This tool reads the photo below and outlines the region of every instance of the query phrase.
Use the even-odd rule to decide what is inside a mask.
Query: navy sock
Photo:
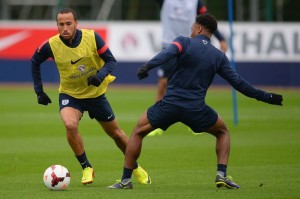
[[[218,164],[217,167],[217,174],[223,176],[221,177],[226,177],[227,173],[226,175],[227,165],[222,164]]]
[[[77,159],[81,165],[84,170],[86,167],[92,167],[88,160],[86,155],[84,151],[83,154],[79,156],[76,156]]]
[[[123,173],[122,180],[125,179],[130,179],[132,175],[133,170],[129,169],[128,169],[124,167],[123,169]]]
[[[137,162],[136,162],[134,166],[134,170],[135,169],[139,166]]]

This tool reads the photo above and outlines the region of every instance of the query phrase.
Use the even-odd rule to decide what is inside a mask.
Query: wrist
[[[104,73],[99,71],[96,75],[98,76],[96,77],[98,77],[102,80],[109,74],[104,74]]]
[[[145,70],[148,71],[152,68],[148,65],[146,64],[145,64],[141,67]]]

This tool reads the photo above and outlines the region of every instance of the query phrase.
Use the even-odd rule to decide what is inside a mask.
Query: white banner
[[[294,23],[234,23],[233,27],[234,35],[233,37],[234,57],[236,61],[247,62],[300,62],[300,24]],[[136,23],[138,22],[122,22],[120,23],[113,23],[109,24],[109,45],[114,54],[119,61],[147,61],[158,53],[161,48],[161,26],[159,22],[155,23],[145,22]],[[227,22],[219,22],[219,29],[226,38],[229,45],[229,36],[230,38],[229,25]],[[218,42],[214,36],[211,42],[217,47],[219,47]],[[230,56],[230,50],[226,53]]]

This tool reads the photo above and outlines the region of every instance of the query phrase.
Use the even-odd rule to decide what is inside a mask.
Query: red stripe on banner
[[[32,56],[37,48],[41,47],[47,39],[57,34],[58,34],[56,26],[53,26],[53,28],[49,28],[29,27],[30,28],[18,27],[17,25],[14,27],[0,27],[0,59],[31,59]],[[107,33],[107,28],[103,27],[94,29],[102,38],[106,43]]]

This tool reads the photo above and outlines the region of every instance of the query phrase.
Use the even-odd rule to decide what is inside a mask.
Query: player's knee
[[[65,123],[65,127],[67,131],[68,132],[77,132],[78,130],[78,124],[76,122],[70,121],[65,121],[64,125]]]
[[[120,129],[117,129],[113,131],[107,133],[110,137],[116,141],[118,141],[124,139],[125,136],[126,138],[126,134]]]

